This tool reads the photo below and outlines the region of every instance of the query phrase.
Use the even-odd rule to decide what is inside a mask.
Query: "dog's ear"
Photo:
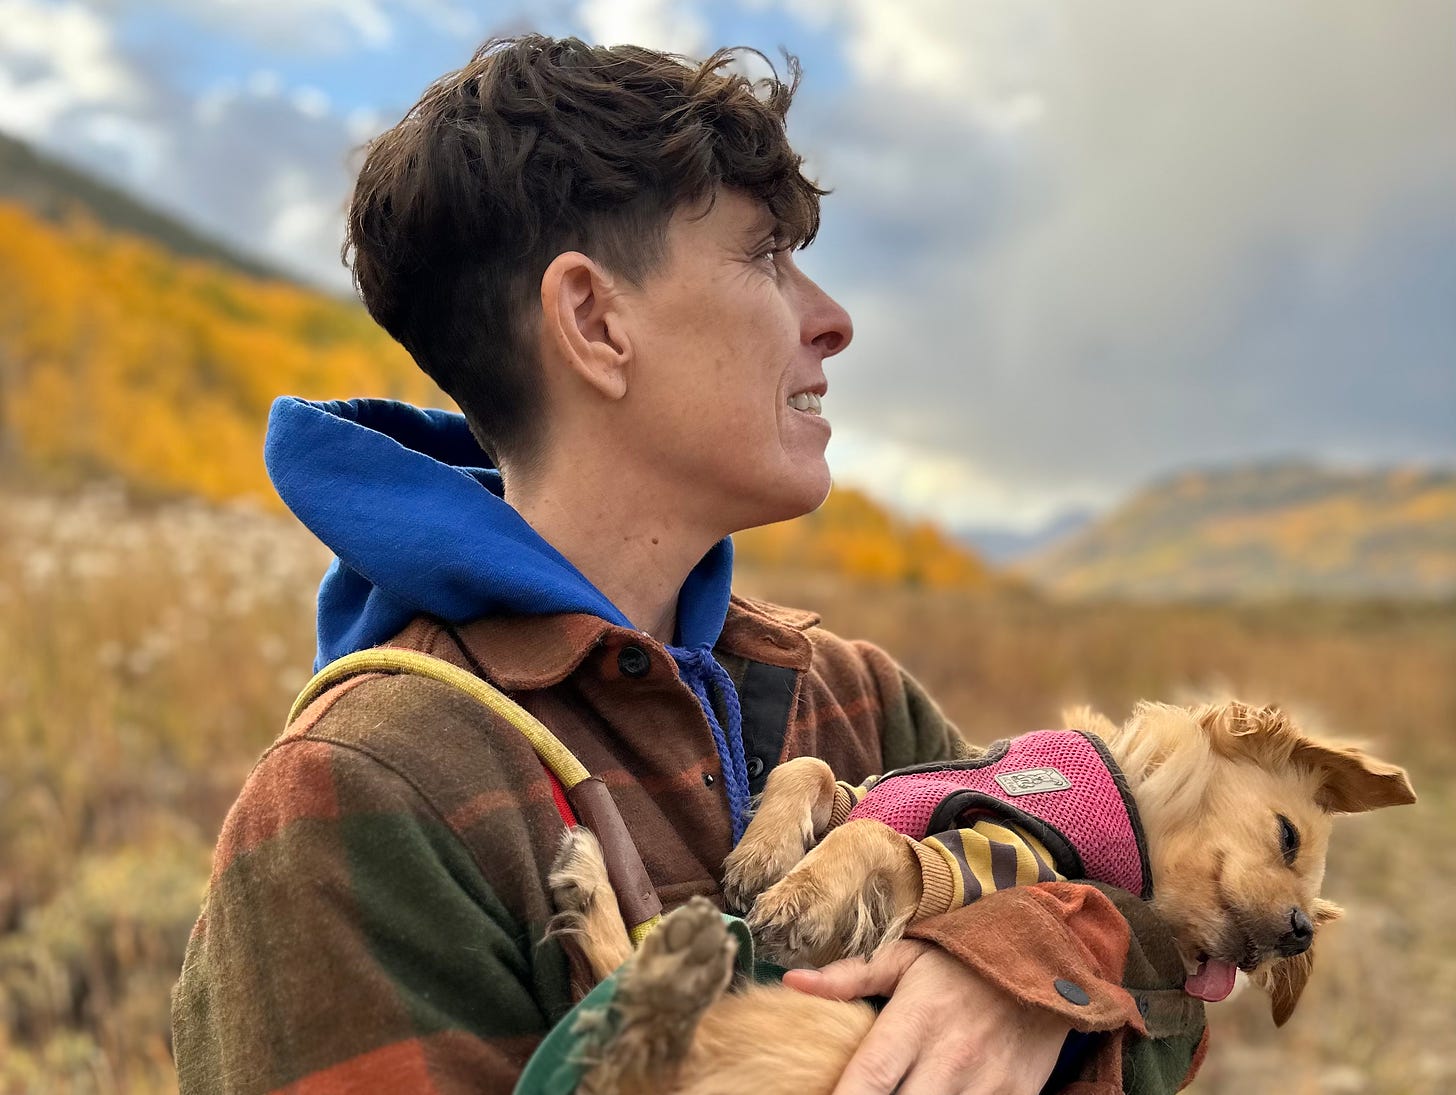
[[[1292,1015],[1312,972],[1314,963],[1314,947],[1301,954],[1276,961],[1264,970],[1253,975],[1252,979],[1270,995],[1271,1011],[1276,1027],[1282,1027]],[[1314,902],[1313,917],[1316,933],[1321,925],[1329,923],[1343,915],[1340,907],[1321,898]]]
[[[1390,806],[1414,803],[1416,797],[1405,771],[1400,767],[1381,761],[1350,745],[1321,743],[1301,734],[1301,740],[1292,753],[1293,759],[1312,768],[1321,774],[1321,785],[1315,797],[1317,804],[1326,810],[1339,813],[1359,813]]]
[[[1404,769],[1376,759],[1352,744],[1321,741],[1304,732],[1278,706],[1255,707],[1235,701],[1203,706],[1194,715],[1210,736],[1230,746],[1268,756],[1270,749],[1316,772],[1322,781],[1314,800],[1326,811],[1341,813],[1357,813],[1394,805],[1414,803],[1415,795]]]
[[[1279,960],[1252,978],[1269,994],[1273,1021],[1277,1027],[1282,1027],[1291,1017],[1312,972],[1314,961],[1314,950],[1312,948],[1302,954]]]

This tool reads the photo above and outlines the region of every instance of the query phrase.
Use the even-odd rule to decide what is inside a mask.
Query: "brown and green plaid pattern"
[[[223,827],[208,893],[174,997],[175,1049],[183,1092],[508,1092],[538,1040],[572,1005],[571,970],[559,944],[541,938],[551,911],[544,881],[563,829],[543,769],[523,739],[446,685],[411,676],[358,677],[318,700],[259,761]],[[666,908],[698,893],[719,900],[720,866],[731,845],[723,777],[706,719],[664,648],[641,634],[586,616],[486,619],[456,630],[422,618],[395,640],[484,675],[538,717],[610,788]],[[914,682],[880,650],[818,630],[813,616],[735,598],[716,653],[737,682],[754,663],[790,670],[793,690],[781,759],[814,754],[856,783],[873,772],[966,755],[956,732]],[[628,645],[649,653],[647,675],[627,676],[618,659]]]

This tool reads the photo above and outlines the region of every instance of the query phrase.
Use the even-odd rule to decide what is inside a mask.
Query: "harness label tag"
[[[995,779],[1007,795],[1015,797],[1028,794],[1060,791],[1070,789],[1072,785],[1069,779],[1057,769],[1048,766],[994,775]]]

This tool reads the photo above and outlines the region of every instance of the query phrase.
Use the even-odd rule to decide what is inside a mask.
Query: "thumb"
[[[792,969],[785,972],[782,980],[785,985],[807,994],[831,999],[848,1000],[871,996],[888,996],[892,993],[906,970],[924,949],[922,945],[902,940],[878,951],[868,959],[857,957],[839,960],[817,969]]]

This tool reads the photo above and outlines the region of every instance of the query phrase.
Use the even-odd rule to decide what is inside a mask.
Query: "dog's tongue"
[[[1185,982],[1185,990],[1188,994],[1208,1002],[1216,1002],[1224,1000],[1231,992],[1234,986],[1236,974],[1236,965],[1225,961],[1209,959],[1201,961],[1196,972],[1188,977]]]

